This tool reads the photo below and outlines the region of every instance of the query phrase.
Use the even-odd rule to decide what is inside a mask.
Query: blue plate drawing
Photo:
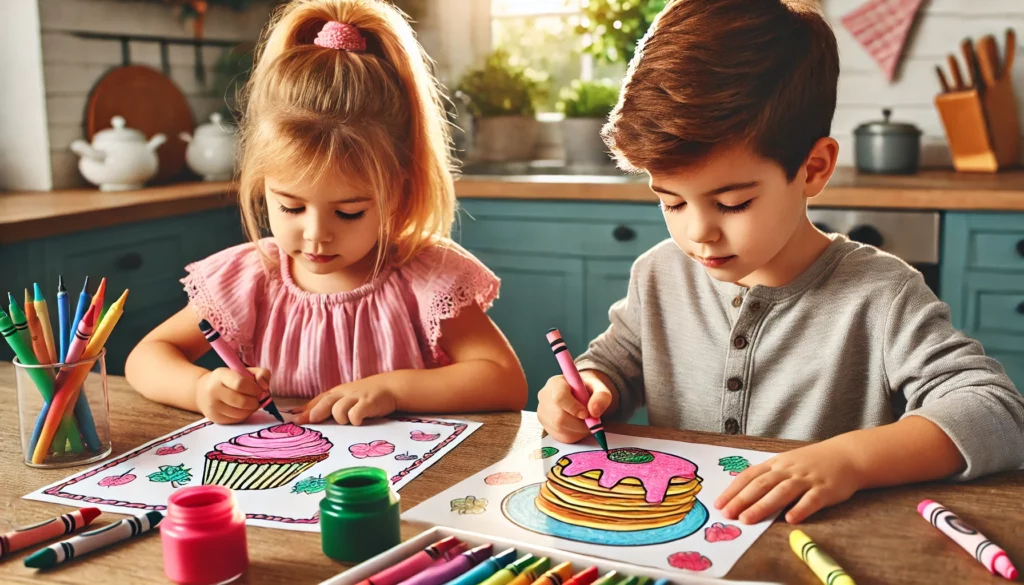
[[[542,484],[538,483],[527,486],[513,492],[504,498],[501,505],[503,515],[519,527],[537,533],[585,543],[613,546],[639,546],[660,544],[685,538],[700,530],[708,520],[709,514],[705,506],[698,499],[689,513],[678,523],[665,527],[634,531],[611,531],[569,524],[550,517],[539,511],[534,503]]]

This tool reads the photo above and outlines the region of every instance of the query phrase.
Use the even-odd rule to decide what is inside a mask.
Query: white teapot
[[[189,143],[186,153],[186,160],[189,166],[195,173],[203,176],[206,181],[226,181],[231,179],[234,171],[236,140],[235,126],[228,124],[222,124],[222,115],[214,112],[210,117],[210,123],[203,124],[196,128],[194,137],[184,132],[179,135],[182,140]]]
[[[80,172],[89,182],[99,186],[101,191],[116,191],[141,189],[144,183],[156,174],[159,163],[155,150],[167,140],[163,134],[156,134],[147,141],[140,131],[125,127],[126,121],[122,116],[114,116],[111,122],[113,127],[96,133],[91,145],[82,140],[75,140],[70,146],[71,150],[80,156],[79,165]]]

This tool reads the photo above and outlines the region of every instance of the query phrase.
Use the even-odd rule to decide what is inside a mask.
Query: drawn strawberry
[[[710,542],[730,541],[739,537],[743,531],[737,526],[724,524],[717,521],[705,529],[705,541]]]
[[[183,444],[180,443],[169,446],[161,447],[156,450],[156,455],[159,456],[171,455],[174,454],[181,453],[187,450]]]
[[[704,571],[712,566],[712,562],[698,552],[691,551],[689,552],[681,552],[672,554],[668,558],[668,562],[672,567],[691,571]]]
[[[424,432],[420,430],[415,430],[410,433],[410,438],[415,441],[427,442],[436,440],[440,437],[440,433],[434,434],[429,434]]]
[[[120,475],[113,475],[102,478],[98,483],[99,486],[104,487],[113,487],[123,485],[130,483],[136,479],[136,476],[130,472],[135,468],[133,468]]]

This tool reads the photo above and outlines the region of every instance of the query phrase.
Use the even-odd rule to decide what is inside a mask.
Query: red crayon
[[[101,513],[99,509],[92,507],[88,507],[33,525],[20,528],[8,533],[0,535],[0,558],[14,551],[70,533],[89,524]]]
[[[356,585],[396,585],[439,561],[446,562],[446,554],[462,543],[455,536],[451,536],[430,545],[423,550],[396,564],[375,574]]]
[[[566,585],[589,585],[596,580],[599,574],[598,568],[596,566],[592,566],[574,575],[563,584]]]

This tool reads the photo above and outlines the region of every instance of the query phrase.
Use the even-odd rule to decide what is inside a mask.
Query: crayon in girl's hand
[[[14,551],[72,532],[89,524],[101,513],[99,509],[92,507],[86,507],[37,524],[20,528],[5,534],[0,534],[0,558]]]
[[[200,321],[199,327],[206,339],[214,350],[231,370],[243,375],[253,378],[253,374],[246,368],[244,363],[233,353],[231,349],[221,338],[220,334],[206,319]],[[260,400],[260,408],[271,414],[274,418],[283,423],[284,419],[269,393]]]
[[[445,554],[461,543],[455,536],[450,536],[428,546],[423,550],[402,561],[377,573],[357,585],[396,585],[418,573],[438,560],[443,559]]]

